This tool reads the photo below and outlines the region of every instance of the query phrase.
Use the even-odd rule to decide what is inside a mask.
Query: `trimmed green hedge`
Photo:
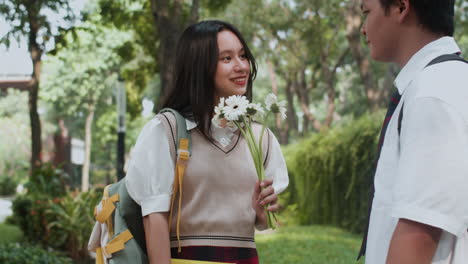
[[[360,118],[321,133],[315,134],[302,141],[284,148],[284,153],[288,167],[291,183],[289,190],[290,194],[289,204],[296,204],[297,212],[299,223],[304,225],[315,224],[323,224],[339,226],[353,232],[361,232],[365,227],[370,192],[373,176],[378,137],[383,116],[381,112],[372,115],[367,114]]]
[[[49,252],[37,246],[23,245],[18,244],[14,243],[8,244],[0,244],[0,263],[11,263],[34,264],[70,264],[72,263],[71,259],[65,257],[58,254],[54,252]]]
[[[2,223],[0,223],[0,235],[1,233],[0,240],[0,244],[7,243],[18,242],[22,241],[23,237],[23,236],[22,232],[20,228],[14,225],[10,225]]]

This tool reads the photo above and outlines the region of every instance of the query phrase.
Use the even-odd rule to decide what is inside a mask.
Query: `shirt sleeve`
[[[436,98],[421,97],[404,106],[404,113],[402,121],[400,140],[400,157],[393,194],[392,216],[396,218],[403,218],[437,227],[455,235],[459,236],[466,232],[468,225],[468,187],[468,136],[467,125],[462,115],[452,106]]]
[[[156,212],[168,212],[170,208],[170,202],[174,177],[174,163],[171,157],[169,147],[169,141],[164,126],[157,116],[144,126],[131,153],[128,170],[125,179],[129,195],[141,206],[143,216]]]
[[[269,152],[265,168],[265,176],[269,179],[273,179],[273,187],[276,194],[279,194],[285,190],[289,184],[289,180],[287,168],[285,160],[281,150],[280,145],[278,141],[272,132],[268,130],[271,139],[270,146],[271,150]]]

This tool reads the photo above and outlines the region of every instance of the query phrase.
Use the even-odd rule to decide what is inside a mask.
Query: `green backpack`
[[[105,187],[102,201],[95,207],[95,215],[97,221],[89,242],[88,249],[96,252],[96,263],[101,264],[148,263],[142,213],[141,208],[129,195],[126,187],[125,178],[115,183]],[[182,194],[182,183],[186,165],[191,154],[191,137],[189,132],[186,128],[185,118],[175,110],[166,108],[160,111],[161,114],[167,112],[171,113],[175,116],[177,130],[176,141],[177,157],[174,182],[169,221],[169,226],[171,222],[173,207],[175,198],[178,192]],[[107,226],[107,234],[100,234],[99,224]],[[106,245],[101,245],[101,237],[106,236],[108,241]],[[180,219],[178,213],[177,225],[179,225]],[[179,239],[179,234],[177,231],[177,236]]]

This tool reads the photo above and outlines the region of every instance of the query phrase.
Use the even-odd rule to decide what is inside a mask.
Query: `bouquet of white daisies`
[[[273,94],[269,94],[265,99],[265,105],[263,106],[257,103],[252,103],[247,100],[245,96],[234,95],[227,98],[221,98],[219,104],[215,108],[215,116],[213,117],[213,121],[220,126],[236,126],[241,132],[247,142],[251,154],[255,165],[258,178],[261,183],[265,178],[265,170],[263,165],[262,150],[262,145],[263,137],[266,127],[266,121],[269,116],[279,114],[283,120],[286,118],[286,101],[278,101],[277,97]],[[262,124],[262,128],[259,140],[255,138],[251,125],[254,120]],[[266,210],[267,214],[267,223],[269,228],[275,228],[272,221],[270,212]]]

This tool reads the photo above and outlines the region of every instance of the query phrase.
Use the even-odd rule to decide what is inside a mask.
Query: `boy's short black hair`
[[[414,10],[415,11],[421,25],[425,28],[429,30],[434,33],[441,34],[448,36],[453,36],[454,30],[454,8],[455,0],[410,0],[411,5]],[[381,4],[386,11],[390,8],[389,7],[397,3],[398,0],[380,0]]]

